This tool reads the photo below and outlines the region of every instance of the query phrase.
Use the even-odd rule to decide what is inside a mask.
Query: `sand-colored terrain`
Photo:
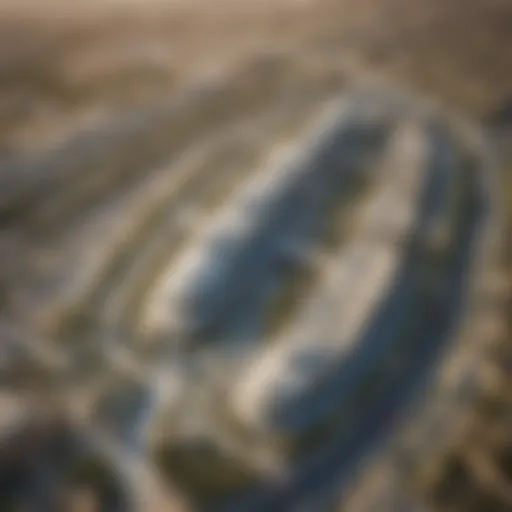
[[[429,510],[504,512],[512,507],[510,416],[510,181],[510,106],[512,87],[512,5],[506,0],[327,0],[109,1],[3,0],[0,4],[0,373],[3,388],[0,463],[0,499],[29,510],[101,510],[126,510],[130,499],[136,510],[233,510],[338,510],[391,512],[419,504]],[[54,439],[67,440],[61,452]]]

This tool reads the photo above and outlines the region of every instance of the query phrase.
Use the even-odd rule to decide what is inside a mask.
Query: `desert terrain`
[[[116,1],[2,0],[0,4],[0,357],[0,500],[13,510],[48,511],[327,511],[379,512],[405,510],[498,512],[512,509],[511,375],[512,179],[512,5],[506,0],[320,0]]]

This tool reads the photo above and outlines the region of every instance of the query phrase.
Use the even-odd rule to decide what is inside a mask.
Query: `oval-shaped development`
[[[163,341],[172,342],[170,334],[199,343],[196,350],[216,362],[250,336],[253,346],[219,367],[220,381],[204,376],[203,387],[212,387],[222,402],[203,418],[210,427],[209,442],[221,453],[253,471],[249,486],[259,485],[273,474],[286,474],[292,488],[320,470],[322,460],[329,460],[330,445],[342,451],[351,447],[375,410],[397,393],[395,388],[403,384],[409,362],[416,364],[416,355],[425,350],[425,335],[441,337],[449,316],[448,298],[456,285],[450,281],[455,265],[463,269],[461,258],[475,218],[470,212],[475,189],[465,143],[456,131],[429,111],[401,106],[384,123],[386,136],[379,139],[374,125],[363,120],[370,107],[347,121],[354,131],[330,124],[327,132],[345,142],[331,171],[329,153],[320,141],[304,153],[308,156],[272,170],[279,177],[271,188],[269,173],[248,182],[199,239],[199,244],[183,256],[182,274],[170,274],[166,292],[153,299],[164,319],[167,304],[180,324],[164,332]],[[254,327],[246,310],[257,316],[264,314],[273,297],[313,266],[316,270],[306,289],[291,287],[297,295],[276,332]],[[345,181],[334,187],[339,170],[354,170],[352,157],[360,147],[375,150],[371,158],[359,160],[355,175],[364,175],[364,191],[353,198],[343,194]],[[340,243],[326,250],[321,225],[334,211],[322,208],[327,200],[340,204],[334,228],[344,232]],[[283,246],[294,248],[284,256],[301,260],[293,272],[281,275],[274,268],[283,268]],[[178,435],[168,446],[182,446]],[[206,458],[197,468],[198,475],[207,466]],[[222,327],[214,329],[215,317]],[[287,196],[297,189],[301,194]]]

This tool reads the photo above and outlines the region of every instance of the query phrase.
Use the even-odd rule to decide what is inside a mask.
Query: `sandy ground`
[[[222,74],[225,70],[258,54],[293,49],[300,52],[329,53],[342,61],[357,60],[359,65],[441,96],[450,102],[479,114],[498,106],[509,97],[512,84],[512,35],[509,29],[512,22],[512,5],[506,0],[434,1],[410,0],[373,0],[259,1],[235,0],[176,2],[121,0],[107,2],[17,1],[0,2],[0,109],[2,148],[6,151],[25,148],[44,139],[51,140],[72,125],[88,125],[113,112],[169,96],[170,92],[207,76]]]
[[[0,157],[23,155],[38,148],[58,143],[80,128],[93,126],[117,113],[143,105],[156,104],[208,77],[224,76],[231,70],[263,55],[285,52],[311,56],[312,61],[325,57],[358,70],[367,70],[441,98],[448,104],[480,118],[510,103],[512,96],[512,4],[509,0],[260,0],[175,1],[153,0],[90,0],[86,2],[55,0],[0,0]],[[456,462],[453,477],[450,466],[445,464],[446,482],[458,478]]]

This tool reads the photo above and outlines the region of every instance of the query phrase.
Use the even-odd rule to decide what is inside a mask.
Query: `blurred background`
[[[507,0],[432,2],[389,0],[298,1],[286,0],[275,2],[224,1],[217,3],[152,0],[141,5],[135,1],[33,2],[25,1],[2,1],[1,14],[2,62],[2,143],[6,151],[54,140],[73,127],[95,122],[114,111],[157,100],[205,75],[221,73],[256,54],[301,46],[306,51],[323,47],[325,52],[335,52],[339,60],[402,80],[415,87],[432,92],[477,115],[483,115],[503,107],[510,95],[510,9]]]
[[[506,0],[121,0],[0,0],[0,267],[0,511],[76,511],[173,510],[380,511],[512,511],[512,2]],[[219,206],[230,203],[231,193],[244,180],[229,169],[250,167],[296,133],[302,121],[315,117],[323,99],[359,86],[379,90],[400,89],[419,98],[430,97],[444,116],[454,113],[485,140],[485,154],[495,170],[491,199],[497,206],[492,223],[499,232],[499,246],[486,261],[485,290],[476,307],[484,319],[473,332],[456,335],[465,341],[452,358],[463,361],[465,348],[478,356],[478,376],[471,381],[471,406],[462,411],[449,407],[437,414],[463,422],[455,437],[443,443],[434,435],[424,447],[373,449],[371,458],[356,457],[347,467],[346,489],[321,493],[320,501],[297,500],[265,460],[261,463],[272,475],[272,501],[259,501],[261,492],[238,492],[252,481],[252,468],[213,457],[209,445],[192,450],[196,459],[216,458],[213,464],[193,462],[180,435],[165,455],[132,454],[124,440],[142,421],[132,410],[154,411],[154,392],[146,389],[148,380],[157,381],[154,359],[147,370],[148,348],[129,350],[131,356],[109,348],[109,360],[95,347],[115,338],[161,336],[159,313],[149,313],[134,327],[135,320],[169,292],[153,290],[170,257],[169,246],[192,247],[192,242],[175,241],[162,226],[171,220],[200,231]],[[201,179],[170,182],[169,176],[204,156],[210,167]],[[193,376],[182,395],[190,410],[202,401],[204,381]],[[92,407],[110,435],[94,435],[86,417]],[[205,410],[207,427],[232,447],[231,430],[223,431]],[[164,368],[164,400],[174,392],[168,376],[189,364],[180,359],[181,368]],[[173,437],[173,408],[155,436]],[[188,205],[188,196],[206,202],[205,211]],[[204,398],[221,410],[226,395]],[[407,456],[415,461],[408,469],[396,470]],[[176,200],[180,208],[151,210],[154,205],[171,205]],[[128,259],[152,244],[143,260]],[[301,284],[288,293],[308,296]],[[409,417],[423,418],[427,404]],[[137,486],[137,504],[131,503],[130,492]],[[308,485],[315,491],[324,488],[313,479]],[[213,147],[223,144],[221,154],[210,155]],[[451,314],[444,308],[427,316]],[[432,365],[442,367],[442,356]],[[249,437],[249,447],[260,442]]]

